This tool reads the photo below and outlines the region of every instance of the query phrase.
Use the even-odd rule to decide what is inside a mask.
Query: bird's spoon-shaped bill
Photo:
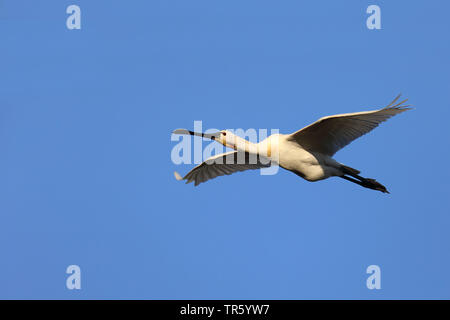
[[[173,134],[182,134],[189,135],[198,136],[214,140],[218,134],[218,133],[211,134],[194,132],[186,129],[177,129],[173,131]]]

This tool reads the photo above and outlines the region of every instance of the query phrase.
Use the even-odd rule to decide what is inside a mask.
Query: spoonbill
[[[396,103],[400,97],[400,94],[387,106],[378,110],[341,114],[324,117],[296,132],[289,134],[274,134],[259,143],[252,143],[226,130],[211,134],[194,132],[186,129],[176,129],[173,134],[187,134],[211,139],[235,150],[213,156],[203,162],[194,168],[183,177],[176,172],[174,173],[177,180],[186,180],[186,184],[195,181],[195,187],[199,184],[222,175],[228,175],[240,171],[270,167],[272,163],[292,172],[308,181],[317,181],[336,176],[364,187],[385,193],[389,193],[385,186],[373,179],[360,176],[360,171],[340,163],[332,158],[336,152],[356,139],[369,132],[391,117],[410,109],[408,105],[403,105],[408,99]]]

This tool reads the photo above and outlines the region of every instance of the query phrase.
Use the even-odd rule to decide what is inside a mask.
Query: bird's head
[[[236,150],[237,150],[239,145],[243,139],[237,136],[232,132],[227,130],[220,130],[216,135],[214,140],[220,143],[226,147]]]

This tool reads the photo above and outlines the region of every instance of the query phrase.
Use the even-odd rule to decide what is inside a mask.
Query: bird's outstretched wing
[[[233,151],[221,154],[209,158],[194,168],[182,178],[176,171],[175,176],[177,180],[187,180],[186,184],[194,181],[195,185],[196,186],[201,183],[223,175],[228,175],[240,171],[263,168],[271,166],[269,159],[243,152]]]
[[[356,139],[376,128],[380,123],[385,121],[395,115],[410,109],[407,105],[402,105],[407,99],[395,104],[401,95],[398,95],[389,105],[382,109],[378,110],[362,112],[335,115],[324,117],[304,128],[288,136],[289,140],[297,142],[300,146],[309,151],[318,152],[332,157],[336,152]]]

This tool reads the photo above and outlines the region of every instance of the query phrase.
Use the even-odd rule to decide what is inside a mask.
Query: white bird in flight
[[[333,115],[322,118],[298,131],[291,134],[274,134],[259,143],[252,143],[226,130],[211,134],[193,132],[185,129],[176,129],[173,134],[187,134],[212,139],[234,150],[229,152],[213,156],[194,168],[182,178],[176,171],[175,174],[176,180],[185,180],[189,183],[194,181],[196,186],[201,183],[223,175],[229,175],[235,172],[268,167],[275,164],[298,175],[308,181],[317,181],[336,176],[368,188],[389,193],[385,187],[374,179],[361,177],[359,171],[336,161],[332,157],[336,152],[356,139],[369,132],[391,117],[410,109],[408,105],[403,105],[407,99],[395,104],[401,95],[398,95],[389,105],[379,110]]]

